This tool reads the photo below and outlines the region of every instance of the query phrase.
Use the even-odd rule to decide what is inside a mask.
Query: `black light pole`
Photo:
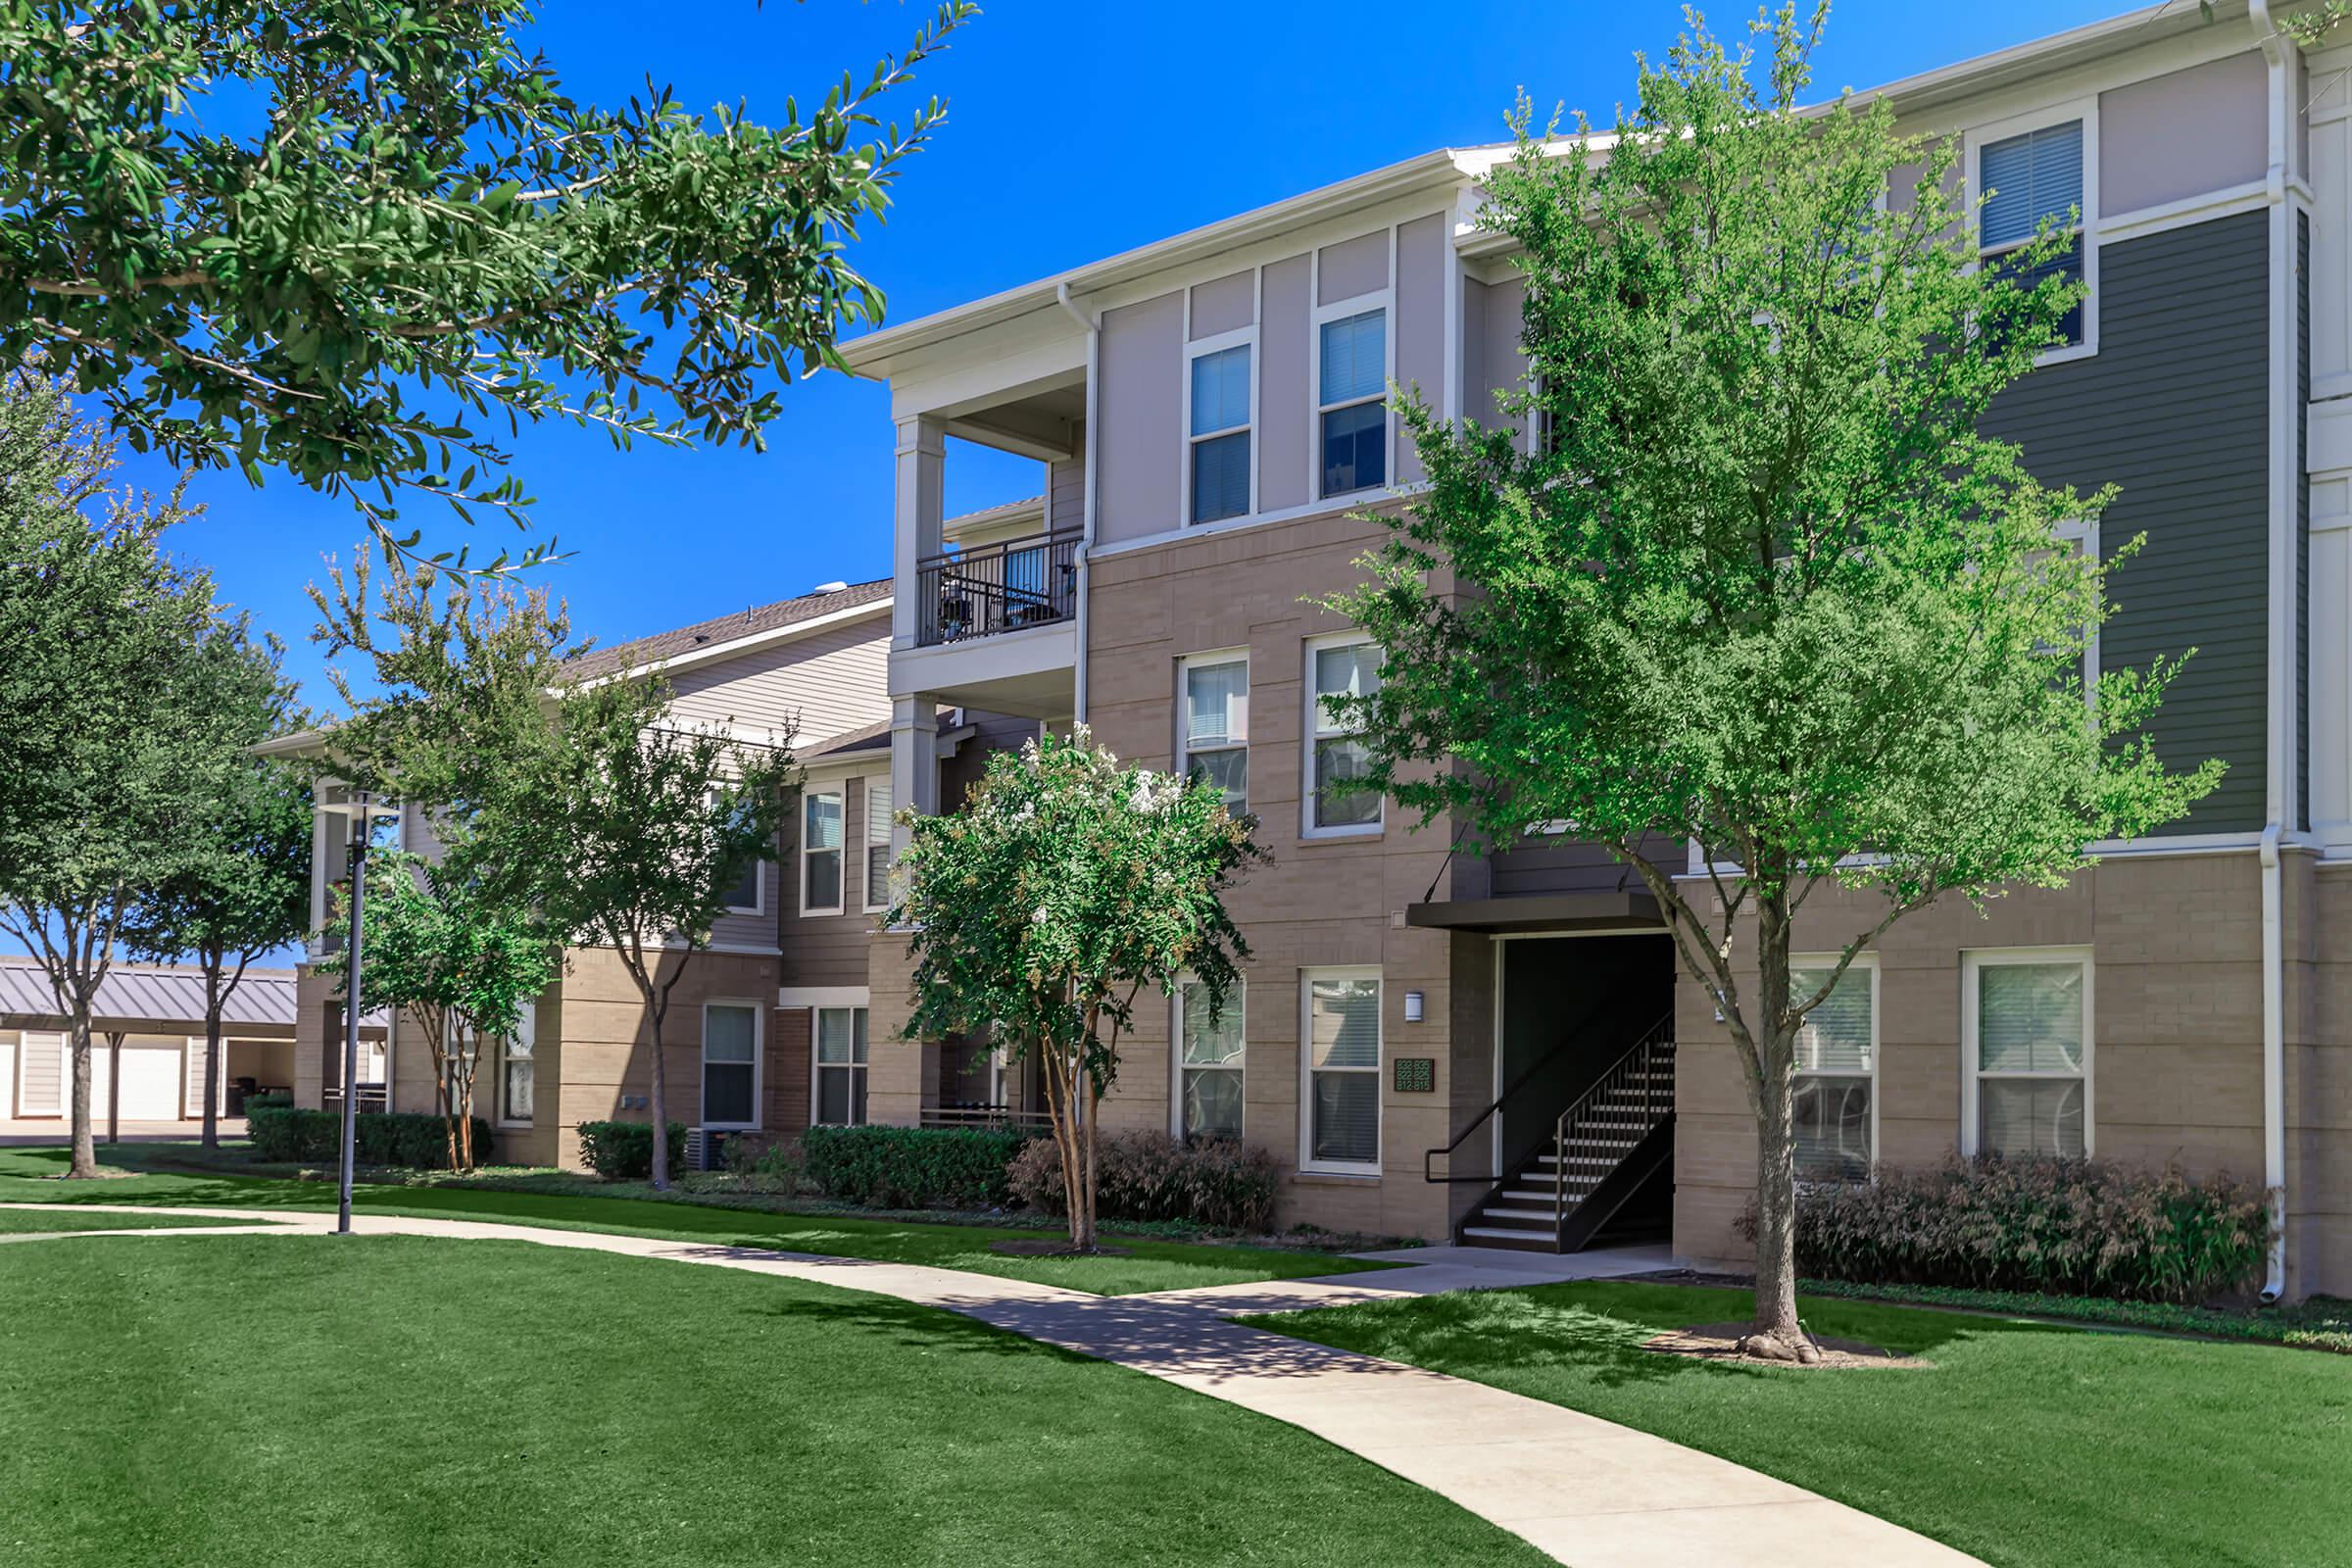
[[[346,1023],[342,1076],[341,1158],[338,1180],[338,1234],[352,1234],[353,1171],[356,1152],[357,1075],[361,1025],[361,944],[365,881],[364,872],[369,831],[368,794],[363,791],[353,791],[350,800],[353,828],[349,847],[352,883],[345,970]]]

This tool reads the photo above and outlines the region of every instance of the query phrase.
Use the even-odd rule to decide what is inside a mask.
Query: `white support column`
[[[936,701],[927,693],[909,697],[894,699],[891,737],[891,771],[894,808],[927,816],[939,813],[939,773]],[[894,861],[906,846],[911,833],[904,824],[893,822],[892,849]]]
[[[918,417],[900,421],[897,430],[894,516],[894,564],[893,648],[908,649],[916,646],[920,621],[918,562],[944,549],[944,429],[934,420]]]

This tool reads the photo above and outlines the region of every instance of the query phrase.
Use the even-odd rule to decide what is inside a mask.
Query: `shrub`
[[[807,1179],[825,1197],[870,1206],[976,1208],[1004,1206],[1008,1200],[1007,1166],[1035,1136],[1018,1131],[819,1125],[807,1129],[800,1144]]]
[[[725,1169],[735,1185],[745,1190],[777,1192],[789,1196],[798,1192],[807,1160],[797,1140],[778,1138],[762,1143],[741,1136],[728,1139],[724,1146]]]
[[[653,1172],[653,1128],[650,1122],[618,1121],[588,1121],[577,1124],[583,1163],[602,1178],[612,1181],[648,1180]],[[672,1179],[684,1172],[687,1155],[688,1129],[684,1123],[669,1122],[667,1152]]]
[[[1222,1139],[1184,1143],[1158,1131],[1136,1131],[1103,1137],[1097,1152],[1098,1218],[1138,1222],[1183,1221],[1214,1229],[1258,1233],[1271,1230],[1280,1171],[1265,1150]],[[1066,1203],[1058,1152],[1049,1139],[1024,1149],[1012,1163],[1011,1186],[1014,1197],[1048,1213],[1063,1213]]]
[[[1796,1250],[1799,1274],[1825,1280],[2032,1292],[2152,1301],[2195,1302],[2239,1289],[2263,1268],[2270,1235],[2264,1194],[2224,1176],[2192,1182],[2174,1167],[2159,1171],[2093,1160],[1987,1157],[1915,1170],[1881,1167],[1874,1182],[1801,1190],[1796,1212]],[[1753,1205],[1740,1221],[1741,1235],[1754,1238]]]
[[[328,1165],[340,1158],[341,1117],[337,1110],[296,1108],[290,1105],[248,1105],[248,1137],[257,1157],[263,1161]],[[361,1111],[355,1119],[355,1153],[357,1165],[425,1169],[448,1168],[448,1134],[439,1114]],[[493,1132],[487,1120],[473,1117],[473,1147],[478,1157],[489,1154]]]
[[[289,1108],[293,1106],[293,1098],[290,1092],[258,1092],[247,1097],[243,1102],[243,1114],[249,1115],[259,1109]]]

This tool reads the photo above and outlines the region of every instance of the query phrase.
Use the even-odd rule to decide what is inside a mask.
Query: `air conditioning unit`
[[[723,1170],[725,1166],[724,1153],[725,1132],[695,1127],[688,1130],[686,1163],[690,1169],[704,1172]]]

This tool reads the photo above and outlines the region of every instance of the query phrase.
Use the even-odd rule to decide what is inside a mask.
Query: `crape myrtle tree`
[[[211,690],[202,700],[230,726],[228,740],[240,754],[209,773],[215,792],[200,804],[179,842],[180,863],[159,882],[140,891],[125,920],[123,939],[133,956],[167,961],[194,961],[206,984],[203,1147],[218,1147],[223,1010],[254,961],[304,937],[309,921],[314,820],[309,769],[290,760],[251,756],[250,747],[302,724],[292,686],[280,672],[282,650],[272,637],[253,642],[239,625],[222,625],[205,639],[196,674]]]
[[[223,770],[244,764],[238,706],[219,702],[220,661],[251,645],[216,605],[210,576],[172,562],[160,546],[164,530],[193,514],[178,502],[112,488],[114,442],[104,429],[77,419],[62,387],[23,368],[0,379],[0,929],[36,958],[68,1022],[71,1044],[71,1176],[97,1176],[91,1133],[91,1011],[138,899],[179,872]]]
[[[474,1083],[481,1056],[515,1037],[523,1011],[561,972],[561,952],[535,911],[503,903],[484,880],[470,873],[479,848],[468,843],[435,865],[409,852],[368,859],[367,914],[360,970],[364,1002],[407,1012],[423,1036],[434,1072],[452,1172],[470,1170],[478,1160],[472,1138]],[[348,969],[348,951],[335,953],[319,966],[339,978]]]
[[[199,0],[177,5],[0,0],[0,136],[7,148],[0,216],[0,362],[40,350],[105,406],[127,440],[185,468],[236,468],[257,485],[268,467],[354,504],[381,530],[411,492],[520,519],[528,501],[496,437],[550,417],[678,445],[697,438],[758,446],[790,378],[833,364],[843,328],[880,320],[884,297],[850,259],[862,224],[882,220],[902,168],[943,122],[939,99],[912,104],[904,125],[881,115],[975,8],[946,0],[898,54],[763,122],[739,104],[697,113],[653,84],[618,108],[578,100],[526,38],[540,19],[522,0]]]
[[[668,1088],[662,1040],[671,995],[691,954],[704,948],[747,868],[773,854],[798,774],[788,745],[745,739],[727,727],[682,723],[671,712],[672,690],[656,669],[625,668],[581,679],[570,662],[588,649],[570,642],[567,615],[544,589],[520,590],[504,581],[416,569],[384,547],[385,579],[371,586],[368,557],[315,595],[329,648],[366,655],[376,680],[371,688],[339,676],[337,688],[353,714],[330,738],[336,772],[426,808],[445,845],[441,867],[461,869],[484,907],[532,913],[555,942],[611,948],[640,994],[650,1065],[656,1186],[668,1184]]]
[[[1629,865],[1659,904],[1685,966],[1723,1017],[1758,1132],[1755,1352],[1810,1360],[1793,1295],[1793,1038],[1859,953],[1898,919],[1943,896],[1982,902],[2014,885],[2057,886],[2089,861],[2083,846],[2175,820],[2218,780],[2219,764],[2168,769],[2144,730],[2179,661],[2084,678],[2085,648],[2110,611],[2104,584],[2137,540],[2085,560],[2059,525],[2097,518],[2113,492],[2085,496],[2036,483],[2014,447],[1979,433],[1985,407],[2054,341],[2081,288],[2044,268],[2068,242],[2050,228],[2008,270],[1979,270],[1966,241],[1974,214],[1945,188],[1955,149],[1898,137],[1886,102],[1797,110],[1824,16],[1784,12],[1755,25],[1768,57],[1729,51],[1696,22],[1658,67],[1642,61],[1637,98],[1608,142],[1534,128],[1522,99],[1516,154],[1492,176],[1486,221],[1519,244],[1529,388],[1501,397],[1501,413],[1545,432],[1533,449],[1510,429],[1447,423],[1415,399],[1402,412],[1430,480],[1368,561],[1369,582],[1328,601],[1386,649],[1378,693],[1337,705],[1368,731],[1371,781],[1431,822],[1456,812],[1490,843],[1509,844],[1542,820],[1567,820]],[[1807,901],[1834,887],[1864,896],[1825,976],[1801,993],[1791,981],[1791,931]]]
[[[902,858],[904,894],[888,918],[909,931],[914,1004],[903,1038],[984,1031],[1015,1061],[1034,1055],[1043,1067],[1052,1128],[1062,1166],[1072,1249],[1091,1252],[1096,1245],[1096,1165],[1100,1102],[1118,1073],[1120,1036],[1132,1028],[1135,1000],[1145,989],[1167,994],[1189,979],[1206,996],[1212,1025],[1227,1004],[1249,948],[1224,908],[1223,894],[1258,852],[1213,783],[1121,764],[1080,725],[1067,742],[1049,735],[992,757],[962,810],[936,816],[902,813],[913,833]]]

